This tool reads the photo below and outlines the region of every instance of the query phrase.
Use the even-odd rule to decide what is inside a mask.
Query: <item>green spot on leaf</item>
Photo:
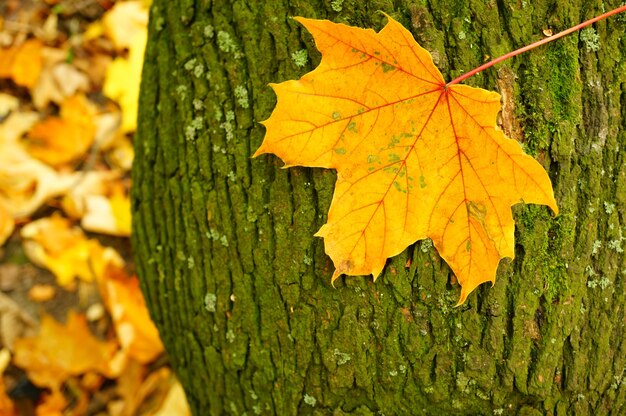
[[[382,68],[384,73],[395,70],[397,68],[393,65],[387,64],[386,62],[382,62]]]

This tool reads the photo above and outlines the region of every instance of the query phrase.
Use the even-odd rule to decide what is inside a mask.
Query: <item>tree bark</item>
[[[324,414],[615,415],[626,413],[626,389],[622,384],[626,362],[625,326],[626,168],[626,16],[617,16],[469,78],[465,83],[499,91],[503,96],[502,128],[545,166],[553,181],[561,214],[554,219],[546,206],[516,205],[516,260],[501,262],[495,286],[483,285],[461,307],[453,308],[461,290],[429,241],[420,241],[389,261],[382,276],[373,284],[371,277],[342,277],[331,287],[332,265],[315,233],[325,222],[336,176],[333,171],[307,168],[279,169],[282,163],[273,156],[250,157],[265,135],[259,122],[269,117],[276,99],[268,84],[296,78],[314,68],[320,60],[311,37],[291,16],[324,18],[379,30],[385,22],[384,11],[405,25],[431,54],[448,81],[486,61],[543,37],[548,29],[555,33],[619,5],[621,1],[549,0],[471,0],[467,1],[349,0],[153,0],[141,94],[133,190],[133,237],[137,270],[152,314],[195,415]]]

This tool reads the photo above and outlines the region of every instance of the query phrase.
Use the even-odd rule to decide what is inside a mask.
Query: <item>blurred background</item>
[[[129,191],[140,76],[147,31],[149,1],[79,0],[0,0],[0,415],[189,415],[182,389],[171,372],[156,330],[148,314],[133,267],[129,237],[131,233]]]

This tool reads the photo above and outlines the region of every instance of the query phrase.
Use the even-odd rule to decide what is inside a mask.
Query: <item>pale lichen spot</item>
[[[420,175],[419,182],[420,188],[424,189],[424,188],[428,187],[427,186],[424,175],[422,175],[424,174]]]
[[[217,296],[213,293],[207,293],[205,296],[204,301],[204,305],[206,310],[210,312],[216,312],[216,310]]]
[[[233,52],[237,52],[237,46],[230,35],[230,34],[224,31],[218,31],[217,36],[217,43],[220,50],[227,53]]]
[[[341,352],[336,347],[333,352],[333,353],[337,360],[337,365],[343,365],[347,363],[351,360],[351,356],[349,354]]]
[[[204,109],[204,103],[202,100],[198,99],[194,99],[192,103],[195,110],[199,111]]]
[[[305,48],[300,50],[296,51],[291,54],[291,58],[294,63],[297,67],[303,67],[307,64],[308,60],[308,52]]]
[[[600,50],[600,37],[593,27],[589,27],[584,29],[580,31],[580,39],[584,44],[586,48],[587,52],[594,52]]]
[[[336,12],[340,12],[342,11],[342,7],[344,0],[332,0],[331,2],[331,6],[332,10]]]
[[[192,59],[191,59],[185,63],[184,68],[185,70],[189,71],[193,70],[196,65],[198,59],[194,58]]]
[[[341,118],[341,114],[337,111],[336,111],[334,112],[333,112],[331,116],[333,119],[334,120],[339,120]]]
[[[204,29],[204,36],[208,38],[213,38],[214,36],[214,27],[211,25],[207,25]]]
[[[336,154],[341,155],[345,155],[346,153],[346,149],[344,148],[335,148],[334,151]]]
[[[312,407],[315,407],[316,403],[316,401],[315,397],[305,394],[303,398],[303,401],[308,405]]]
[[[242,107],[243,108],[249,108],[249,103],[248,92],[246,87],[242,85],[240,85],[235,87],[234,92],[235,97],[238,105]]]
[[[348,124],[347,129],[349,131],[356,134],[357,133],[358,133],[356,126],[356,123],[353,121]]]
[[[176,88],[176,92],[180,99],[183,100],[186,98],[187,88],[185,85],[178,85]]]

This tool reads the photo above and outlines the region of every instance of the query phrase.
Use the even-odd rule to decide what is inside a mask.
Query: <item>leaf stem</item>
[[[456,78],[447,84],[446,87],[457,84],[474,75],[494,65],[507,59],[562,37],[579,30],[596,22],[604,19],[616,14],[626,11],[626,5],[617,8],[572,27],[549,37],[543,39],[501,56],[490,61]]]

